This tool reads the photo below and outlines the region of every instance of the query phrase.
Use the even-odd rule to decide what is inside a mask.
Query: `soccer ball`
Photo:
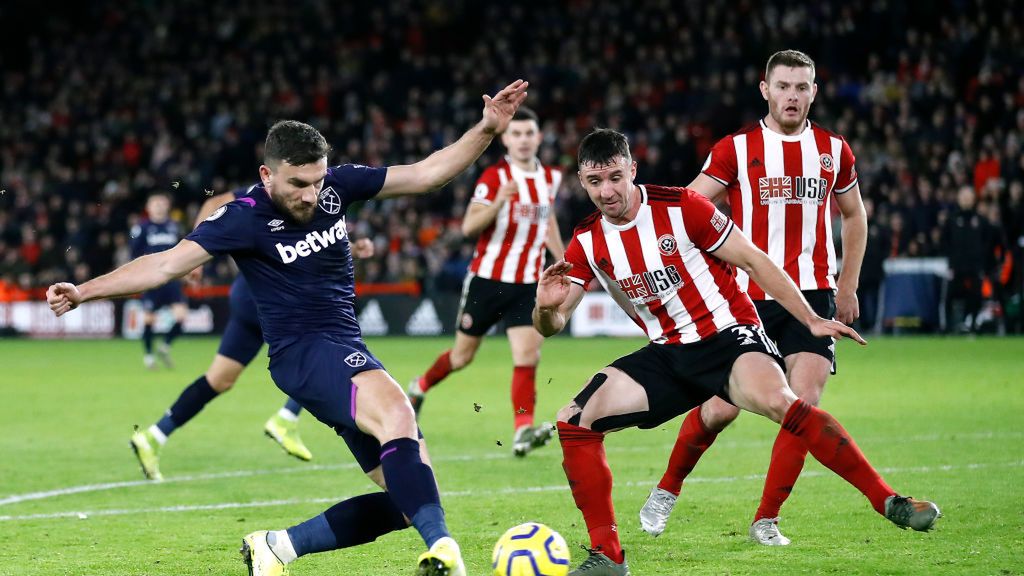
[[[566,543],[562,536],[547,526],[537,523],[525,523],[510,529],[499,539],[495,546],[492,557],[493,576],[566,576],[569,570],[570,554]]]

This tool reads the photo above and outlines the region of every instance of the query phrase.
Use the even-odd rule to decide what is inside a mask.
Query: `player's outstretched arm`
[[[829,336],[835,338],[848,337],[862,344],[866,344],[863,338],[853,329],[839,322],[821,318],[813,310],[791,279],[763,252],[755,246],[741,233],[734,229],[724,243],[713,253],[716,257],[743,270],[762,288],[798,320],[807,326],[814,335],[820,337]]]
[[[151,289],[183,276],[195,268],[210,260],[213,257],[198,244],[190,240],[183,240],[174,247],[165,251],[140,257],[107,274],[88,281],[79,286],[69,283],[58,283],[50,286],[47,292],[47,302],[56,315],[60,316],[84,302],[133,294]]]
[[[467,168],[484,152],[495,135],[504,131],[527,94],[528,81],[518,80],[499,91],[493,98],[483,94],[484,106],[482,119],[456,142],[432,154],[425,159],[414,164],[389,167],[381,190],[377,197],[382,198],[408,194],[424,193],[441,187]]]
[[[561,260],[545,269],[538,284],[535,307],[532,316],[534,327],[545,337],[551,336],[561,331],[564,327],[581,300],[584,293],[583,287],[569,280],[567,275],[573,266],[565,260]]]

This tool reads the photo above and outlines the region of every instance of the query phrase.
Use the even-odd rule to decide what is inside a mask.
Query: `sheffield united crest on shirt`
[[[822,153],[819,158],[821,167],[823,171],[829,172],[833,171],[834,164],[833,157],[828,153]]]
[[[669,256],[677,252],[677,243],[673,235],[668,234],[664,234],[658,238],[659,251],[665,256]]]

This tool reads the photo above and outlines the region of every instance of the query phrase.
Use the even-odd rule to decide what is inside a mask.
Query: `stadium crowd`
[[[85,280],[129,259],[129,229],[141,217],[146,195],[159,190],[173,195],[176,218],[188,227],[205,196],[255,182],[265,130],[275,119],[294,118],[315,124],[335,147],[333,161],[378,165],[402,163],[424,156],[457,136],[479,113],[479,93],[493,93],[502,79],[520,77],[531,81],[529,105],[540,114],[545,135],[541,160],[574,174],[576,143],[596,125],[627,132],[640,167],[640,181],[684,186],[693,179],[715,140],[764,115],[765,107],[757,88],[768,54],[783,48],[800,48],[816,59],[820,91],[810,118],[848,138],[855,154],[871,227],[862,283],[881,282],[885,257],[951,256],[955,216],[976,211],[984,223],[982,272],[989,297],[1004,302],[1021,291],[1021,246],[1024,238],[1024,52],[1011,48],[1024,42],[1023,3],[970,0],[850,3],[831,0],[804,4],[774,0],[725,3],[658,0],[619,3],[582,0],[504,4],[451,0],[335,3],[324,0],[292,4],[194,1],[168,3],[78,2],[56,16],[40,17],[43,6],[0,6],[0,15],[10,31],[0,58],[0,301],[25,299],[57,279]],[[352,236],[373,238],[379,258],[359,263],[358,276],[364,282],[415,282],[428,292],[458,289],[474,246],[458,230],[477,172],[469,171],[436,195],[369,203],[348,218]],[[571,176],[560,194],[558,214],[564,236],[592,206]],[[204,281],[224,282],[231,274],[228,262],[220,262]],[[479,164],[492,163],[500,152],[497,143]],[[964,187],[974,192],[966,203],[956,198]]]

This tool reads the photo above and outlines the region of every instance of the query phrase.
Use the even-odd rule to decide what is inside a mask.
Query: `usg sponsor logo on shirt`
[[[278,242],[275,246],[284,264],[288,264],[329,247],[346,237],[345,219],[341,218],[332,226],[323,231],[314,231],[307,234],[305,240],[301,240],[290,246]]]

